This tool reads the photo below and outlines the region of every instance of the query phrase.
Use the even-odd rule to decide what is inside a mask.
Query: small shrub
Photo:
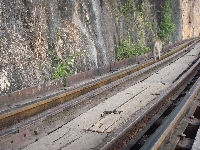
[[[120,42],[119,47],[118,45],[116,52],[117,50],[117,60],[120,60],[128,58],[135,56],[141,55],[147,53],[150,49],[149,47],[141,45],[135,45],[131,44],[128,40],[124,40]]]
[[[132,55],[133,57],[133,53],[131,45],[127,40],[124,40],[120,42],[119,47],[118,45],[116,52],[117,50],[117,60],[120,60],[131,57]]]
[[[64,60],[66,61],[58,62],[58,64],[56,68],[53,73],[52,78],[53,79],[57,79],[62,78],[63,80],[63,84],[65,87],[65,81],[67,76],[69,76],[73,74],[73,69],[72,67],[73,61],[75,58],[76,54],[75,54],[71,56],[67,59]]]
[[[135,54],[136,56],[144,54],[145,54],[151,49],[149,47],[141,45],[136,45],[134,48]]]

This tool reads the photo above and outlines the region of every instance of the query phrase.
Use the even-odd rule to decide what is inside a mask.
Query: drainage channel
[[[179,95],[172,99],[172,103],[171,104],[168,108],[155,122],[144,134],[135,144],[130,144],[134,146],[131,147],[131,150],[145,149],[143,147],[150,137],[150,136],[154,134],[155,132],[162,124],[167,118],[174,110],[180,103],[198,79],[200,76],[200,69],[199,69],[194,77],[187,85],[184,89]],[[178,136],[180,140],[178,142],[175,147],[175,150],[180,150],[185,149],[183,150],[191,149],[193,143],[196,136],[196,134],[199,128],[200,122],[200,105],[198,105],[194,114],[190,117],[190,121],[184,132],[178,135],[176,135],[176,137]],[[127,147],[123,149],[130,149]],[[175,144],[171,144],[171,145],[168,143],[170,146]]]

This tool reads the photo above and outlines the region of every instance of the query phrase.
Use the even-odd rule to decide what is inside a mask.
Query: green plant
[[[50,79],[48,75],[45,75],[45,80],[49,80]]]
[[[116,7],[114,10],[114,12],[116,21],[118,21],[119,17],[119,11]]]
[[[119,60],[132,57],[132,56],[136,56],[147,53],[150,49],[149,47],[145,46],[146,40],[146,35],[149,31],[153,30],[153,23],[150,19],[150,15],[148,13],[148,7],[150,7],[148,2],[145,0],[135,1],[137,0],[128,0],[122,2],[122,5],[121,10],[119,7],[115,7],[115,12],[114,10],[116,20],[118,21],[118,17],[124,16],[125,20],[125,26],[127,30],[127,39],[120,41],[119,45],[116,48],[116,59]],[[130,37],[130,32],[133,33],[134,31],[134,38],[137,40],[132,40],[135,42],[133,43],[131,42]],[[121,13],[124,15],[119,15]]]
[[[58,64],[56,68],[53,73],[52,78],[53,79],[57,79],[62,78],[63,80],[63,84],[65,87],[65,83],[66,77],[72,75],[73,72],[72,67],[73,60],[75,59],[76,55],[77,54],[75,54],[71,56],[67,59],[64,60],[66,61],[58,62]]]
[[[144,15],[147,13],[145,5],[146,1],[147,0],[142,0],[142,1],[139,7],[140,12]]]
[[[121,60],[127,58],[129,58],[133,56],[136,56],[147,53],[150,49],[149,47],[142,45],[138,44],[140,45],[134,45],[129,42],[129,40],[122,40],[117,48],[117,60]]]
[[[122,11],[125,17],[130,17],[130,12],[131,8],[128,2],[126,3],[125,3],[122,9]]]
[[[135,54],[136,56],[141,55],[146,53],[151,49],[149,47],[142,45],[136,45],[134,48]]]
[[[117,54],[117,60],[119,60],[131,57],[133,55],[132,52],[133,54],[132,49],[130,42],[127,40],[122,40],[119,45],[119,47],[118,45],[116,50]]]
[[[164,7],[161,9],[163,9],[161,13],[162,13],[161,17],[161,21],[160,22],[158,34],[159,38],[163,41],[168,41],[175,28],[175,26],[173,22],[172,23],[171,10],[170,4],[171,6],[171,0],[167,0]]]

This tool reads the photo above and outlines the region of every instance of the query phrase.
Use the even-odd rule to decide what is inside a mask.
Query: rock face
[[[46,77],[51,77],[54,70],[57,67],[58,63],[63,61],[70,56],[76,54],[74,59],[72,60],[73,72],[77,73],[107,65],[116,58],[116,48],[121,40],[128,39],[134,44],[138,44],[150,46],[153,37],[157,33],[158,13],[159,8],[164,4],[165,0],[137,0],[134,2],[130,0],[126,2],[122,0],[34,0],[1,0],[0,3],[0,95],[28,87],[45,82]],[[186,0],[172,1],[172,15],[176,28],[174,35],[172,35],[173,42],[192,37],[199,36],[199,19],[195,19],[199,16],[199,9],[200,2],[197,0],[192,1]]]
[[[200,18],[200,1],[198,0],[183,0],[181,1],[182,17],[182,23],[183,27],[182,31],[183,39],[187,39],[188,38],[200,36]]]

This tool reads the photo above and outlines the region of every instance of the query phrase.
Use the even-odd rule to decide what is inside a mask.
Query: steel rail
[[[191,46],[191,44],[193,45],[197,42],[196,38],[194,41],[190,41],[185,43],[171,51],[161,56],[161,61],[154,64],[154,60],[151,60],[142,64],[138,65],[138,66],[125,71],[119,73],[96,82],[92,83],[89,84],[74,90],[61,94],[57,96],[51,97],[31,104],[27,104],[16,109],[10,110],[8,111],[10,112],[1,112],[0,117],[0,130],[7,128],[21,121],[37,114],[54,107],[64,103],[73,99],[77,98],[82,95],[99,88],[109,84],[110,83],[118,80],[124,78],[124,77],[141,70],[153,65],[155,67],[166,61],[170,60],[165,58],[172,56],[176,56],[184,53],[187,52],[187,46]],[[147,71],[151,69],[153,68],[151,67],[145,70]]]
[[[155,114],[155,112],[157,113],[162,109],[163,105],[170,101],[176,94],[178,91],[185,83],[192,75],[198,70],[200,63],[200,59],[198,59],[196,63],[180,78],[175,82],[173,83],[171,87],[170,87],[163,93],[158,97],[151,103],[148,104],[145,108],[145,109],[140,110],[132,119],[122,126],[114,133],[109,136],[106,140],[103,141],[105,142],[100,144],[95,148],[104,150],[105,149],[114,149],[114,148],[119,146],[124,140],[126,136],[129,132],[131,132],[136,135],[138,130],[139,133],[139,129],[136,129],[137,126],[141,126],[138,124],[147,124],[149,120],[145,120],[145,116],[148,114],[149,116],[152,112],[152,118]]]
[[[183,99],[181,102],[162,124],[155,132],[150,138],[142,147],[141,150],[148,150],[146,149],[153,150],[157,150],[163,142],[173,128],[175,128],[175,126],[178,121],[185,112],[199,90],[200,88],[200,77],[198,80],[193,86]]]

